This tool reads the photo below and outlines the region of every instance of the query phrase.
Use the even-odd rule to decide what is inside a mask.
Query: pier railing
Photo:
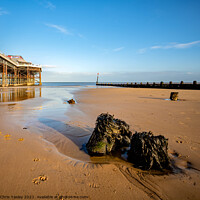
[[[200,90],[200,85],[197,81],[193,81],[193,83],[185,83],[182,81],[179,83],[168,82],[168,83],[161,81],[160,83],[152,82],[143,82],[137,83],[139,82],[132,83],[134,82],[128,83],[96,83],[97,86],[108,86],[121,87],[138,88],[154,88],[171,89],[187,89]]]

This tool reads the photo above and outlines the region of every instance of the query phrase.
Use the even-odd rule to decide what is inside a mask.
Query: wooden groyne
[[[138,88],[152,88],[169,89],[183,89],[196,90],[200,90],[200,85],[197,81],[193,81],[193,83],[185,83],[182,81],[179,83],[174,83],[170,81],[169,83],[165,83],[161,81],[160,83],[153,82],[153,83],[146,82],[146,83],[128,83],[96,83],[97,86],[108,86],[121,87]]]

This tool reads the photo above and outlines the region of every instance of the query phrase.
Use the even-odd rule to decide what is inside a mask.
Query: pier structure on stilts
[[[17,86],[29,85],[27,86],[36,85],[42,85],[41,78],[42,66],[40,65],[35,65],[30,62],[25,61],[22,56],[16,55],[5,55],[1,53],[0,54],[0,87]]]

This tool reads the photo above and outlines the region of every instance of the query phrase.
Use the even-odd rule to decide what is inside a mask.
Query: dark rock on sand
[[[173,101],[177,101],[178,99],[178,92],[171,92],[170,97],[171,100]]]
[[[87,150],[90,155],[104,155],[109,154],[113,151],[119,149],[123,147],[126,147],[130,145],[130,139],[132,134],[130,130],[129,129],[129,125],[125,122],[119,119],[114,118],[114,116],[107,113],[101,113],[97,118],[96,122],[96,126],[87,144],[86,145]]]
[[[71,99],[67,101],[69,104],[75,104],[75,103],[74,99]]]
[[[152,132],[137,132],[132,136],[131,143],[131,148],[129,152],[128,153],[128,160],[135,164],[134,165],[134,166],[147,170],[152,169],[156,169],[161,170],[170,168],[169,167],[168,146],[168,139],[161,135],[157,136],[153,136]]]

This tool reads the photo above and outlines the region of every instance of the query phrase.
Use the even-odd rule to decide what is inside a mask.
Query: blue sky
[[[195,80],[200,81],[200,0],[48,0],[0,0],[0,51],[6,54],[11,54],[22,55],[27,61],[31,61],[36,64],[40,64],[44,66],[42,75],[43,81],[96,81],[96,72],[100,72],[100,81],[175,81],[191,81]]]

